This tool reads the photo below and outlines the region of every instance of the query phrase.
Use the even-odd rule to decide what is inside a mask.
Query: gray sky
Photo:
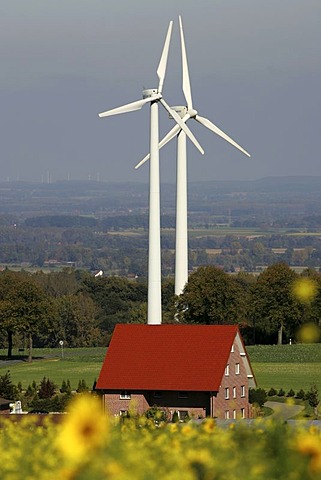
[[[169,21],[175,20],[163,96],[171,104],[185,104],[181,88],[181,68],[178,15],[182,14],[194,105],[202,116],[209,118],[252,154],[251,160],[194,121],[188,123],[205,150],[205,156],[201,156],[192,144],[188,144],[189,180],[254,179],[272,175],[321,175],[320,147],[321,131],[321,0],[165,0],[158,2],[138,0],[0,0],[0,7],[0,94],[1,160],[0,179],[42,181],[50,173],[52,180],[98,178],[109,181],[148,181],[148,164],[136,171],[133,166],[149,151],[149,106],[129,114],[99,119],[97,113],[141,98],[142,87],[158,87],[156,72]],[[161,151],[161,173],[163,181],[175,180],[175,141]],[[160,109],[161,136],[172,126],[166,112]]]

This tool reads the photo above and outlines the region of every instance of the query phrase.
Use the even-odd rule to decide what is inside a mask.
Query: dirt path
[[[294,417],[301,412],[304,408],[303,406],[297,405],[289,405],[285,403],[275,402],[271,401],[267,401],[264,405],[267,407],[271,408],[273,411],[272,415],[269,416],[269,418],[276,418],[284,420],[287,420]]]

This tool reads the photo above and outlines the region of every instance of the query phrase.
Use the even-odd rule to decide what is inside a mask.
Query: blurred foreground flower
[[[293,294],[297,299],[298,300],[304,303],[307,303],[313,300],[317,293],[318,288],[317,285],[316,281],[310,278],[306,277],[301,277],[293,283],[293,291],[292,289]]]
[[[86,460],[87,454],[100,447],[105,443],[107,434],[109,430],[109,417],[102,412],[101,404],[97,398],[88,394],[82,394],[72,402],[57,438],[57,446],[64,456],[74,461],[79,461]]]
[[[297,442],[297,449],[302,455],[307,456],[310,460],[309,466],[312,472],[321,472],[321,440],[319,435],[305,434],[298,437]]]
[[[318,327],[315,323],[309,322],[304,324],[298,329],[298,330],[296,334],[297,341],[301,343],[318,343],[321,337],[321,332],[320,327]]]

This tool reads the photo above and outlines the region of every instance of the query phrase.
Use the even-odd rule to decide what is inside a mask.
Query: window
[[[120,399],[131,399],[131,393],[128,391],[121,391],[120,394]]]
[[[235,408],[233,411],[233,419],[236,419],[237,418],[237,414]]]
[[[237,363],[235,365],[235,374],[239,374],[240,372],[240,365],[241,364]]]
[[[225,419],[229,419],[230,417],[229,412],[227,409],[225,412]]]
[[[124,417],[128,416],[128,411],[126,410],[120,410],[120,416],[126,416]]]
[[[235,386],[233,388],[233,398],[236,398],[237,394],[237,390]]]
[[[229,376],[229,364],[227,364],[225,370],[225,376]]]
[[[245,408],[241,408],[241,418],[245,418]]]
[[[229,399],[229,388],[227,388],[229,387],[225,388],[225,399]]]
[[[182,392],[178,392],[178,398],[183,399],[189,398],[188,392],[180,391]]]
[[[189,416],[187,410],[179,410],[178,412],[179,420],[182,421],[187,420]]]
[[[234,343],[231,348],[231,353],[234,353]]]
[[[245,397],[245,387],[243,384],[241,387],[241,397]]]

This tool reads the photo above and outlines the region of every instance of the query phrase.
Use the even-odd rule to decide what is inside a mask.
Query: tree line
[[[0,273],[0,346],[8,350],[7,356],[12,357],[14,348],[27,349],[31,361],[33,347],[57,347],[62,340],[67,347],[107,346],[116,323],[147,323],[147,282],[143,279],[130,279],[114,276],[95,277],[87,271],[68,268],[60,272],[42,273],[14,272],[6,269]],[[243,272],[232,275],[214,266],[201,266],[191,274],[181,296],[175,297],[173,280],[164,280],[162,286],[163,323],[224,324],[238,324],[247,344],[262,343],[281,343],[299,340],[298,331],[303,324],[315,326],[313,341],[319,340],[318,334],[321,320],[321,274],[308,269],[299,275],[285,263],[278,263],[270,266],[257,276]],[[303,294],[295,295],[295,285],[301,281]]]

